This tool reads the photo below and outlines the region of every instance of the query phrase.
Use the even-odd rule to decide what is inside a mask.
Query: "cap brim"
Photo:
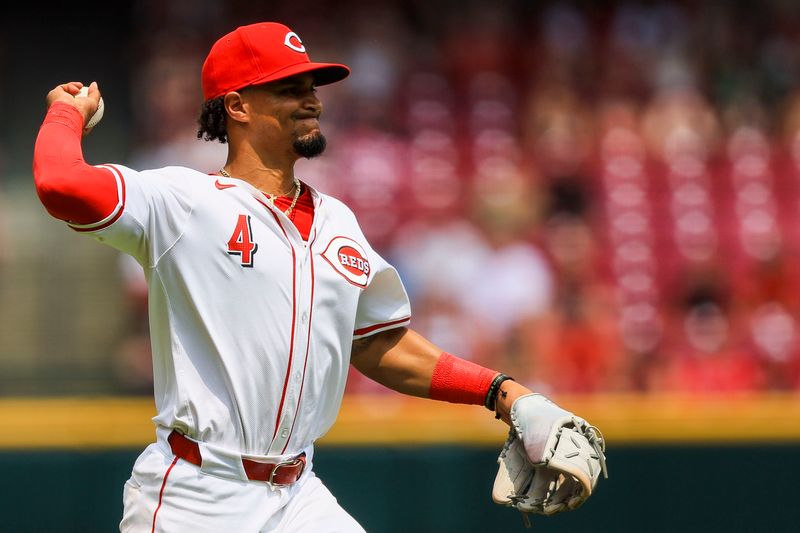
[[[285,68],[267,75],[255,78],[239,86],[218,89],[216,92],[206,96],[206,100],[210,100],[228,93],[232,91],[236,91],[249,86],[260,85],[284,79],[297,75],[310,72],[314,77],[315,85],[320,86],[337,82],[347,77],[351,71],[347,66],[340,64],[303,62]]]
[[[251,85],[259,85],[291,77],[297,75],[307,73],[313,73],[315,84],[318,86],[326,85],[340,81],[345,78],[350,74],[350,70],[347,66],[339,64],[323,63],[302,63],[291,66],[252,82]]]
[[[347,66],[339,64],[311,63],[311,65],[317,65],[312,70],[315,80],[317,86],[326,85],[340,81],[349,76],[351,71]]]

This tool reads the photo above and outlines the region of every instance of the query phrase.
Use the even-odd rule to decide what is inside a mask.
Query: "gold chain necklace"
[[[296,178],[294,178],[294,196],[290,206],[287,210],[283,211],[285,216],[289,217],[295,207],[300,195],[301,187],[300,181]],[[275,207],[275,200],[276,196],[268,193],[264,193],[267,197],[270,203]],[[231,179],[232,177],[223,167],[219,171],[220,174]]]

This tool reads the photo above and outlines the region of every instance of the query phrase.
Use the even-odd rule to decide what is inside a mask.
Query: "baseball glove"
[[[581,418],[563,409],[541,394],[527,394],[517,399],[513,404],[510,415],[512,426],[505,444],[498,459],[499,468],[493,487],[492,496],[495,503],[511,506],[523,513],[523,517],[529,526],[527,513],[549,515],[578,508],[592,493],[602,472],[606,478],[605,443],[601,433]]]

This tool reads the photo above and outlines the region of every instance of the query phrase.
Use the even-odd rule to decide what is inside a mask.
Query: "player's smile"
[[[319,123],[318,117],[314,116],[311,116],[307,117],[296,117],[295,120],[300,123],[307,124],[314,124],[318,125]]]
[[[294,116],[294,119],[297,124],[303,126],[304,128],[315,129],[320,130],[319,117],[318,113],[313,115]]]
[[[294,132],[297,137],[303,138],[315,135],[321,135],[321,127],[319,121],[319,117],[321,113],[320,106],[313,110],[309,110],[306,106],[300,111],[293,113],[291,117],[294,122]]]

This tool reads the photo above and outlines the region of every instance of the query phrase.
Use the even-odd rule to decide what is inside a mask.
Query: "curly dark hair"
[[[209,141],[217,140],[224,144],[228,142],[228,137],[226,127],[226,113],[224,105],[224,96],[220,96],[203,103],[200,117],[198,120],[199,127],[197,133],[197,138]]]

